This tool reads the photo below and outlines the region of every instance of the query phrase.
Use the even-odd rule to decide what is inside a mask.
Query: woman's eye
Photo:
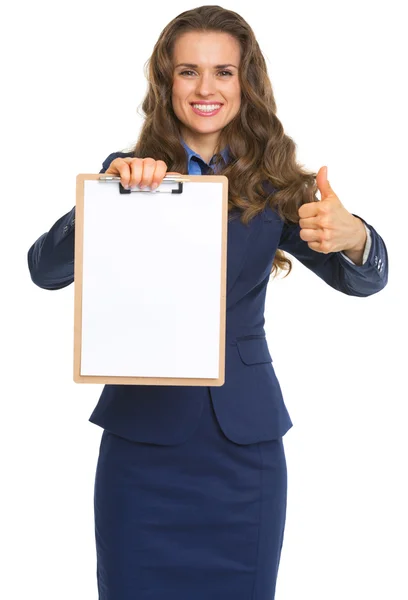
[[[182,75],[187,74],[194,73],[194,72],[190,70],[187,70],[180,73]],[[232,76],[233,74],[229,71],[220,71],[220,73],[225,73],[229,75],[227,76]]]

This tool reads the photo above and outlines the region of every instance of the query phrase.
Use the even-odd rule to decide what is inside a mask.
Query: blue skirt
[[[226,438],[219,426],[209,394],[198,427],[186,443],[170,446],[134,442],[103,430],[96,473],[94,503],[99,600],[273,600],[285,526],[287,491],[287,469],[282,438],[246,445],[238,445]]]

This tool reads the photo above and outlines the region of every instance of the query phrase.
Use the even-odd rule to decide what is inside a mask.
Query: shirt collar
[[[188,164],[190,163],[189,162],[192,157],[196,157],[198,158],[205,163],[204,159],[197,153],[190,148],[181,137],[181,142],[187,153]],[[220,153],[222,157],[226,164],[227,164],[229,160],[229,156],[228,147],[227,145]]]

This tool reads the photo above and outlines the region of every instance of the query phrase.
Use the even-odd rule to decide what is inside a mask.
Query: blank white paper
[[[104,376],[217,378],[219,374],[220,309],[222,233],[222,183],[183,182],[183,194],[143,192],[138,191],[120,195],[118,182],[84,181],[84,228],[83,251],[81,376]],[[158,190],[175,189],[176,184],[162,183]]]

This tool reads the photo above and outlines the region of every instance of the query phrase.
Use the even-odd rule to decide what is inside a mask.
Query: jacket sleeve
[[[347,259],[342,252],[334,252],[326,254],[315,251],[309,247],[307,242],[300,238],[300,225],[284,223],[278,248],[292,255],[329,285],[339,291],[351,296],[365,297],[377,293],[385,287],[388,281],[388,255],[384,241],[374,228],[361,217],[353,213],[356,217],[360,218],[371,233],[371,243],[367,259],[363,265],[356,265]]]
[[[74,259],[75,237],[75,205],[71,210],[55,222],[49,231],[41,235],[30,248],[27,256],[29,272],[32,280],[36,285],[44,289],[53,290],[64,288],[74,281]],[[99,173],[104,173],[115,158],[128,156],[132,153],[115,152],[111,154],[103,161],[102,168]]]

